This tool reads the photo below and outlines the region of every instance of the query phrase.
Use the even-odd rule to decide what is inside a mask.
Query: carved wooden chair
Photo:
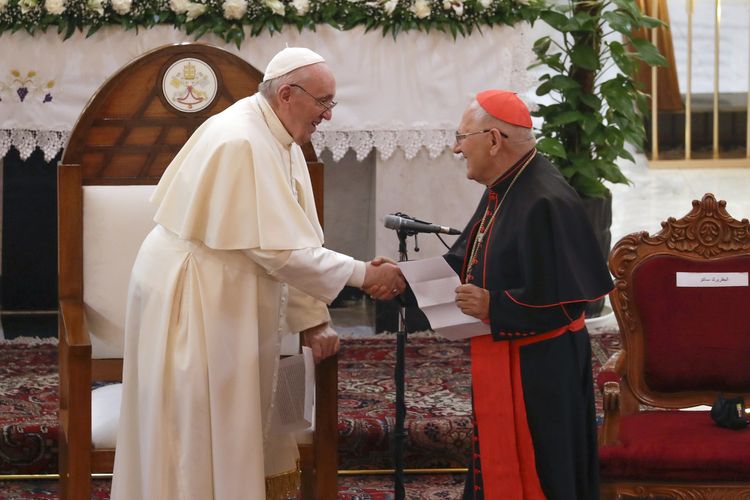
[[[169,162],[194,130],[207,118],[255,90],[263,75],[236,55],[204,45],[184,44],[156,49],[133,61],[103,85],[85,109],[73,131],[58,170],[59,264],[60,466],[61,498],[71,500],[91,499],[91,473],[111,473],[115,454],[114,445],[119,404],[119,388],[114,385],[92,389],[92,384],[122,380],[122,339],[129,274],[140,244],[153,225],[153,207],[147,200]],[[335,356],[316,366],[316,430],[300,448],[304,499],[336,498],[337,443],[337,362]],[[322,214],[323,169],[309,144],[305,149],[321,222]],[[186,92],[178,110],[170,103],[169,86]],[[197,83],[210,72],[215,75],[215,88]],[[216,94],[210,104],[199,108],[215,89]],[[169,74],[169,68],[176,65],[181,72]]]
[[[715,425],[706,407],[696,411],[683,410],[702,405],[711,406],[718,395],[750,397],[750,323],[746,314],[750,301],[750,225],[747,219],[735,220],[726,212],[726,201],[717,201],[712,194],[706,194],[701,201],[693,201],[693,209],[681,219],[669,218],[657,234],[635,233],[622,238],[610,252],[609,267],[615,278],[615,288],[611,299],[620,329],[623,347],[604,367],[597,380],[604,397],[604,421],[600,431],[600,465],[602,480],[602,498],[750,499],[750,429],[735,431]]]

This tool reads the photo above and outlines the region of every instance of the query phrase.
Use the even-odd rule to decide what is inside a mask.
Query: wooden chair
[[[645,232],[631,234],[621,239],[610,252],[609,267],[615,278],[615,288],[611,299],[620,329],[623,347],[604,367],[597,380],[604,397],[604,421],[600,431],[600,464],[602,480],[602,498],[750,499],[750,429],[735,431],[715,425],[706,407],[699,411],[687,411],[683,409],[713,404],[718,394],[750,398],[750,323],[746,314],[750,299],[750,225],[747,219],[735,220],[726,212],[726,201],[717,201],[712,194],[706,194],[701,201],[693,201],[693,209],[681,219],[669,218],[654,237]]]
[[[169,162],[194,130],[207,118],[254,91],[262,79],[262,74],[238,57],[217,48],[195,44],[181,44],[153,50],[132,62],[107,81],[88,104],[71,134],[58,171],[59,263],[60,468],[61,498],[71,500],[91,499],[91,473],[111,473],[114,460],[114,429],[92,422],[92,383],[121,380],[123,323],[130,268],[143,238],[153,226],[153,207],[146,201]],[[300,445],[305,499],[336,498],[337,445],[337,362],[334,356],[316,367],[316,428],[310,444]],[[216,76],[216,96],[208,106],[197,111],[173,109],[162,83],[169,66],[193,64],[193,70],[184,70],[180,79],[198,81],[206,65]],[[312,178],[319,218],[323,221],[323,165],[317,161],[309,144],[304,150]],[[93,410],[98,415],[97,405],[108,404],[113,394],[94,392]],[[192,104],[211,93],[195,87],[187,104]],[[92,426],[106,435],[92,434]],[[172,82],[167,77],[167,92]],[[119,405],[118,395],[112,403]]]

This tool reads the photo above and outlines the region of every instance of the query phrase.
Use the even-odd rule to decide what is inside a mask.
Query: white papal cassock
[[[325,304],[333,300],[346,283],[360,284],[365,266],[351,258],[322,248],[323,236],[315,211],[312,189],[303,154],[260,93],[241,100],[205,122],[186,143],[165,172],[151,200],[158,205],[155,228],[142,244],[132,271],[126,325],[122,407],[112,490],[113,500],[264,500],[266,477],[296,469],[297,449],[292,436],[272,434],[270,421],[281,335],[315,326],[330,319]]]

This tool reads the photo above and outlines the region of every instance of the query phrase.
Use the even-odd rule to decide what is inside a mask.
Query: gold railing
[[[714,44],[712,126],[712,147],[709,155],[695,155],[693,150],[691,125],[693,111],[692,90],[693,34],[693,19],[695,8],[694,0],[686,0],[687,22],[686,66],[685,113],[684,152],[683,157],[666,156],[661,154],[659,147],[658,68],[651,67],[651,146],[649,166],[653,168],[713,168],[750,167],[750,112],[747,113],[745,146],[744,156],[722,154],[720,149],[719,132],[719,77],[721,18],[722,0],[714,0],[714,21],[713,40]],[[651,0],[649,16],[660,18],[659,0]],[[656,46],[658,41],[658,28],[652,28],[651,33],[651,40]],[[750,92],[747,92],[746,110],[750,110]]]

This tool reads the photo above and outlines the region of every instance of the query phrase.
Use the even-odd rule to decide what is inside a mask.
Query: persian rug
[[[405,480],[406,500],[452,500],[461,498],[464,480],[463,475],[406,475]],[[393,491],[393,481],[391,476],[348,476],[339,478],[339,487],[338,500],[391,500],[395,498]],[[59,498],[58,485],[56,481],[48,481],[0,481],[0,500],[55,500]],[[109,500],[110,480],[95,480],[93,483],[92,500]]]
[[[411,334],[407,342],[405,360],[405,397],[407,412],[405,423],[406,436],[404,461],[406,468],[465,467],[471,438],[470,365],[469,343],[465,341],[449,341],[434,334]],[[391,444],[395,422],[395,393],[393,375],[395,364],[395,336],[382,334],[371,337],[351,339],[342,339],[339,360],[339,465],[341,469],[383,469],[392,467]],[[595,378],[601,366],[619,346],[619,335],[615,333],[592,335],[592,361]],[[601,415],[601,399],[597,391],[597,415]]]
[[[30,339],[0,341],[0,474],[34,474],[53,473],[57,471],[57,421],[58,399],[57,339]]]
[[[407,430],[405,463],[407,468],[464,467],[471,432],[470,419],[470,372],[468,343],[452,342],[432,335],[414,334],[409,337],[406,356],[406,374]],[[57,348],[55,339],[0,341],[0,474],[39,474],[57,472],[57,415],[58,401]],[[339,440],[340,469],[391,468],[391,442],[394,423],[394,390],[395,336],[379,335],[373,337],[343,340],[339,361]],[[619,337],[616,333],[592,336],[594,372],[619,346]],[[349,485],[348,479],[342,478],[341,484]],[[7,484],[0,481],[0,493]],[[390,476],[382,476],[387,483]]]

